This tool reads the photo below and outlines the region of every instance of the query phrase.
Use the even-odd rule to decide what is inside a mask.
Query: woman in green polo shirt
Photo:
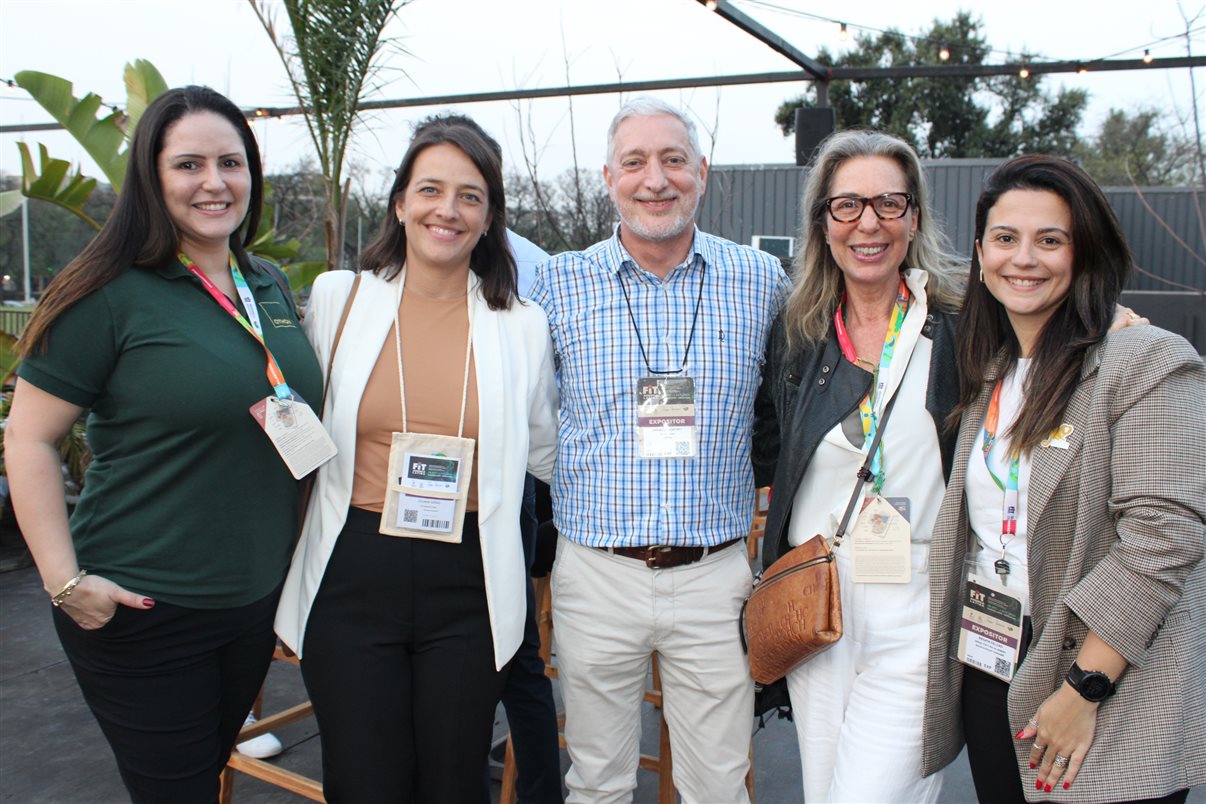
[[[263,172],[254,138],[241,112],[228,99],[204,87],[168,90],[147,107],[133,137],[124,189],[102,231],[47,289],[22,340],[24,355],[5,437],[6,458],[16,513],[50,599],[55,625],[83,692],[113,750],[132,801],[211,802],[217,799],[220,774],[266,672],[274,646],[273,615],[296,531],[297,482],[266,432],[283,423],[305,425],[306,400],[321,395],[320,369],[296,319],[286,285],[275,267],[251,260],[244,249],[258,229]],[[68,520],[55,444],[84,411],[94,456],[77,509]]]

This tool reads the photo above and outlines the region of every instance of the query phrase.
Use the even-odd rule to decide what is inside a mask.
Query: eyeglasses
[[[839,222],[852,222],[860,219],[867,205],[870,204],[876,216],[881,220],[895,220],[904,216],[913,201],[912,195],[908,193],[886,193],[873,197],[835,196],[824,201],[824,205],[833,219]]]

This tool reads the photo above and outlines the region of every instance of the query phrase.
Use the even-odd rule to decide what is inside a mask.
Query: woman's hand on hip
[[[1071,787],[1093,742],[1095,734],[1098,704],[1087,701],[1065,681],[1041,706],[1025,728],[1014,737],[1020,740],[1033,739],[1034,744],[1030,753],[1030,767],[1039,769],[1036,788],[1049,792],[1061,784],[1065,790]]]
[[[118,606],[121,605],[145,611],[151,609],[155,604],[153,599],[127,590],[110,580],[101,576],[89,574],[81,579],[69,596],[64,599],[60,607],[66,613],[84,630],[96,630],[107,624],[114,616]]]

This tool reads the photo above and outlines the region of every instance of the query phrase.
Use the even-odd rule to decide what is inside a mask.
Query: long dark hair
[[[1080,167],[1060,158],[1042,155],[1015,157],[998,168],[987,181],[976,208],[975,241],[981,244],[989,212],[1002,196],[1012,190],[1049,191],[1059,196],[1071,211],[1072,279],[1069,291],[1050,316],[1036,340],[1032,355],[1033,362],[1024,387],[1025,403],[1010,433],[1012,444],[1024,453],[1032,450],[1058,426],[1076,388],[1087,351],[1104,339],[1115,315],[1117,303],[1134,261],[1114,212],[1099,187]],[[978,254],[972,256],[969,285],[957,331],[960,400],[947,423],[953,426],[982,393],[992,363],[999,358],[1007,368],[1020,356],[1020,347],[1005,310],[978,278],[981,268]]]
[[[190,86],[166,90],[147,107],[137,126],[131,141],[123,189],[101,230],[49,285],[35,310],[20,344],[24,356],[43,349],[54,321],[74,304],[118,277],[131,266],[143,269],[159,267],[175,258],[178,248],[178,234],[163,200],[158,161],[167,129],[188,114],[210,111],[229,121],[239,134],[245,151],[251,182],[248,212],[240,227],[230,234],[230,248],[243,271],[257,272],[261,270],[248,259],[244,246],[253,242],[259,224],[263,194],[263,173],[258,147],[244,114],[227,98],[208,87]]]
[[[446,143],[456,146],[471,160],[486,182],[491,223],[486,233],[472,249],[469,268],[481,279],[481,294],[491,310],[509,309],[517,294],[517,268],[506,237],[506,200],[502,173],[501,148],[471,119],[462,115],[444,115],[426,119],[419,125],[402,160],[389,193],[388,208],[379,233],[360,258],[360,270],[371,272],[389,281],[400,273],[406,252],[406,229],[394,218],[393,211],[409,184],[415,162],[421,152],[430,147]]]

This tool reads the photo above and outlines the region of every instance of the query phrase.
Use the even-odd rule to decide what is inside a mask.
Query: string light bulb
[[[847,23],[843,22],[840,22],[839,39],[844,42],[849,40],[849,34],[848,30]]]
[[[951,53],[949,49],[946,45],[942,45],[939,50],[938,55],[939,59],[944,62],[950,60]]]
[[[1019,72],[1019,77],[1024,80],[1030,77],[1030,70],[1026,67],[1022,67]]]
[[[1088,73],[1088,70],[1086,66],[1082,64],[1077,66],[1077,72],[1080,76]]]
[[[718,6],[718,0],[706,0],[705,4],[705,8],[709,11],[715,11]]]
[[[1142,59],[1145,64],[1152,64],[1153,58],[1150,52],[1150,49],[1144,49],[1143,55]]]

